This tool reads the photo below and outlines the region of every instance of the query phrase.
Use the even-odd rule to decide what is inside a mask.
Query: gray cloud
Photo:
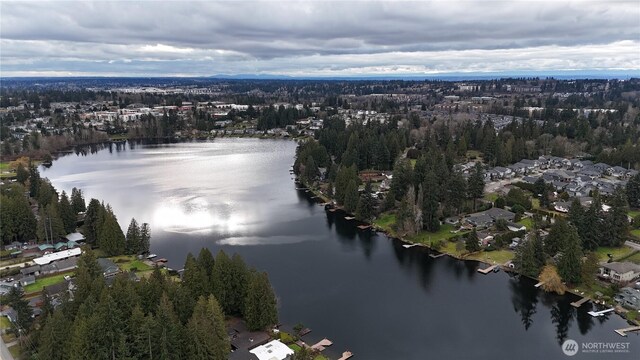
[[[222,73],[275,73],[305,75],[343,75],[373,73],[420,73],[478,71],[600,69],[640,69],[640,3],[616,1],[536,1],[487,1],[386,2],[288,1],[236,2],[151,2],[147,1],[83,2],[1,2],[0,17],[2,73],[6,76],[36,74],[207,75]]]

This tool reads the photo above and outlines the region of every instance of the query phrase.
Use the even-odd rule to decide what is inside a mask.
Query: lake
[[[290,171],[297,144],[291,140],[227,139],[209,141],[155,145],[115,144],[61,157],[48,169],[40,167],[42,176],[50,179],[56,188],[70,192],[72,187],[82,188],[87,202],[93,197],[110,203],[124,231],[131,219],[150,223],[152,234],[151,251],[169,260],[169,267],[181,269],[188,252],[197,254],[201,247],[241,254],[249,265],[268,273],[278,297],[281,322],[292,325],[302,323],[312,329],[311,340],[326,337],[334,342],[329,354],[351,350],[357,359],[565,359],[560,345],[568,338],[580,344],[591,342],[629,342],[629,353],[579,353],[571,358],[600,359],[637,359],[640,352],[640,337],[635,333],[623,338],[612,330],[628,326],[617,314],[595,319],[588,315],[590,304],[576,310],[569,304],[576,298],[547,294],[535,288],[532,281],[501,272],[484,275],[477,272],[478,263],[460,261],[445,257],[431,259],[427,250],[417,247],[405,249],[400,242],[379,234],[361,232],[339,214],[327,213],[302,190],[297,190]]]

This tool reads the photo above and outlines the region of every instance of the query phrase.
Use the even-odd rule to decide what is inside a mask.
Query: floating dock
[[[346,360],[352,357],[353,357],[353,353],[349,351],[344,351],[342,355],[338,360]]]
[[[416,244],[403,244],[405,245],[401,245],[405,248],[410,248],[418,245]]]
[[[536,286],[534,287],[538,288],[544,284],[546,282],[539,282],[533,286]],[[573,302],[571,305],[574,305],[575,306]],[[580,305],[576,306],[577,307]]]
[[[323,339],[317,343],[311,346],[311,349],[317,350],[321,352],[321,351],[325,350],[325,348],[332,345],[333,343],[329,340],[326,338]]]
[[[483,269],[478,269],[477,271],[483,274],[487,274],[492,271],[498,267],[498,265],[493,265]]]
[[[371,228],[371,225],[360,225],[356,227],[361,230],[366,230]]]
[[[624,337],[628,336],[627,335],[626,332],[640,331],[640,326],[632,326],[634,327],[629,327],[627,328],[614,330],[615,332]]]
[[[585,297],[576,302],[572,302],[571,305],[577,308],[578,308],[582,305],[590,300],[589,298]]]
[[[431,258],[436,259],[446,255],[445,253],[441,253],[439,254],[429,254],[429,255]]]
[[[356,217],[346,216],[345,215],[345,219],[348,220],[354,220],[355,218]]]
[[[616,309],[613,308],[612,308],[604,310],[595,312],[596,311],[590,311],[587,313],[593,317],[598,317],[602,316],[607,313],[612,312]]]

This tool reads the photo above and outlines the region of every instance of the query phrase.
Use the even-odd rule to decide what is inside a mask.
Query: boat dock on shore
[[[621,329],[614,330],[615,332],[624,337],[628,336],[627,335],[627,332],[640,331],[640,326],[632,326],[634,327],[630,327]]]
[[[494,270],[498,268],[498,265],[492,265],[488,267],[483,269],[478,269],[477,271],[483,274],[487,274]]]
[[[611,309],[608,309],[600,311],[590,311],[587,313],[593,317],[598,317],[602,316],[607,313],[612,312],[616,309],[613,308],[609,308]]]
[[[577,308],[578,308],[582,305],[590,300],[588,297],[584,297],[578,301],[574,302],[571,303],[571,305]]]

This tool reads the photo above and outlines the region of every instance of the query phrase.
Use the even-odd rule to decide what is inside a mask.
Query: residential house
[[[620,293],[615,296],[614,299],[617,302],[623,307],[636,310],[640,310],[640,290],[629,287],[625,287],[621,289]]]
[[[472,214],[465,218],[466,222],[476,227],[488,227],[496,221],[500,219],[503,219],[509,222],[513,222],[515,215],[514,213],[503,209],[497,208],[491,208],[491,209],[484,211]]]
[[[611,281],[615,283],[625,283],[633,280],[640,276],[640,266],[629,262],[613,262],[602,264],[600,268],[600,276]]]
[[[36,276],[30,275],[28,276],[23,276],[20,280],[20,285],[23,287],[28,286],[26,285],[34,284],[36,280],[35,277]]]
[[[568,213],[571,206],[571,202],[565,201],[559,201],[554,204],[554,209],[559,212],[566,213]]]
[[[289,360],[295,352],[286,345],[279,340],[274,340],[263,345],[258,346],[249,351],[250,353],[255,355],[259,360]]]
[[[40,265],[32,265],[34,266],[27,267],[20,270],[20,272],[22,275],[23,276],[29,276],[31,275],[36,276],[40,274]]]
[[[104,258],[100,258],[96,260],[100,266],[104,277],[107,278],[115,275],[119,273],[120,271],[119,267],[112,261],[110,259]]]

